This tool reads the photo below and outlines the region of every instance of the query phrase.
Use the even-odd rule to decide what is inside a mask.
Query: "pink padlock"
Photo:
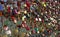
[[[23,21],[22,23],[22,27],[27,27],[26,22]]]
[[[15,18],[13,22],[16,24],[17,22],[17,20]]]
[[[23,23],[22,26],[23,27],[25,27]]]
[[[4,30],[8,30],[8,26],[5,25],[3,28]]]
[[[14,10],[16,14],[18,13],[16,8],[15,10]]]

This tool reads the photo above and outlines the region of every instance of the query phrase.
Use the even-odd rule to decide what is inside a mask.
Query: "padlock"
[[[14,21],[15,25],[17,22],[17,20],[15,18]]]
[[[31,33],[34,34],[36,33],[35,30],[32,30]]]
[[[7,9],[8,7],[7,11],[8,13],[12,12],[10,10],[10,5],[7,5]]]
[[[36,33],[38,32],[38,28],[34,28]]]
[[[2,16],[3,15],[1,10],[0,12],[0,16]]]
[[[8,30],[8,26],[5,25],[3,28],[4,30]]]
[[[28,26],[27,25],[26,30],[30,30],[30,27]]]

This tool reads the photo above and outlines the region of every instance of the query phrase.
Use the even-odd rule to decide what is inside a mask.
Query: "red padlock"
[[[42,19],[42,23],[44,23],[44,19]]]
[[[8,13],[12,12],[10,10],[10,6],[6,7],[9,9],[7,9]]]
[[[27,25],[26,24],[22,24],[22,27],[27,27]]]
[[[19,9],[20,6],[20,1],[17,1],[17,5]]]
[[[27,25],[26,30],[30,30],[30,27],[28,26]]]
[[[30,4],[27,0],[26,3],[27,7],[30,7]]]
[[[31,34],[35,34],[35,30],[30,31],[33,33]]]
[[[22,21],[22,27],[27,27],[26,22]]]
[[[34,22],[35,24],[37,21],[35,17]]]
[[[26,7],[29,12],[30,10],[30,4],[27,0],[26,3],[27,7]]]
[[[13,16],[11,16],[11,18],[14,22],[15,17]]]
[[[17,25],[18,28],[21,28],[23,26],[21,25]]]

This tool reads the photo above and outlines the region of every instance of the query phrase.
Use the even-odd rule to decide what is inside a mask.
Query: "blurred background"
[[[60,37],[60,0],[0,0],[0,37]]]

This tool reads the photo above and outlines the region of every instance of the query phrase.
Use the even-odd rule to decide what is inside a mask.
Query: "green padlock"
[[[34,28],[37,33],[39,29],[38,28]]]

